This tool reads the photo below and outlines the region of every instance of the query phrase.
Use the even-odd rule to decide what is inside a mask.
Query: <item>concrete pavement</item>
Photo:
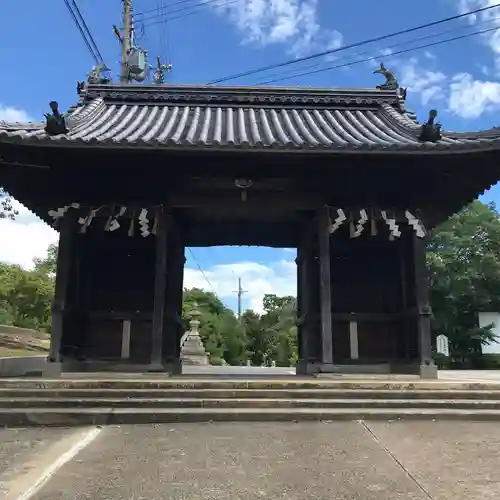
[[[150,426],[120,426],[101,429],[17,430],[0,430],[2,449],[0,483],[3,488],[1,497],[6,500],[107,500],[214,499],[359,500],[496,500],[500,491],[500,429],[498,424],[481,423],[323,422],[324,423],[188,424],[173,424]],[[91,437],[79,451],[78,444],[93,432]],[[22,493],[30,490],[32,496]]]

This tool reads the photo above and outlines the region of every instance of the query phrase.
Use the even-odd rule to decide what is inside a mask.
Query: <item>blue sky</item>
[[[173,83],[202,84],[217,78],[400,30],[497,2],[493,0],[421,0],[417,2],[387,0],[383,2],[323,0],[217,0],[202,8],[195,8],[202,0],[135,0],[137,41],[148,49],[151,57],[159,55],[174,66],[167,80]],[[423,120],[431,106],[436,108],[444,128],[450,130],[474,130],[499,125],[500,97],[500,30],[423,50],[394,56],[391,52],[500,25],[500,7],[479,16],[337,54],[341,60],[311,61],[278,70],[234,80],[233,84],[258,84],[272,77],[304,71],[312,64],[333,65],[373,56],[395,70],[400,82],[409,89],[407,105]],[[85,79],[93,61],[62,0],[39,2],[32,0],[1,2],[0,11],[0,57],[3,67],[0,83],[0,118],[42,118],[50,100],[57,100],[64,109],[76,102],[76,81]],[[188,251],[186,284],[208,285],[197,269],[198,263],[222,299],[233,308],[237,302],[231,290],[236,288],[238,275],[242,275],[247,293],[244,306],[257,307],[264,292],[293,293],[295,284],[293,264],[294,253],[284,249],[220,248],[194,249],[195,262]],[[105,60],[116,78],[118,71],[119,47],[112,30],[112,24],[121,24],[121,0],[78,0],[78,4]],[[374,87],[381,81],[373,72],[373,62],[283,81],[276,84],[328,87]],[[36,221],[0,224],[0,237],[37,239],[38,245],[24,245],[23,252],[13,247],[8,255],[0,255],[0,260],[16,260],[25,265],[55,237],[48,229],[42,230]],[[443,36],[412,44],[393,46],[445,30],[454,30]],[[495,187],[484,196],[485,201],[500,201],[500,188]],[[140,12],[163,5],[167,6],[161,18],[154,12],[139,16]],[[152,24],[173,17],[168,23]]]

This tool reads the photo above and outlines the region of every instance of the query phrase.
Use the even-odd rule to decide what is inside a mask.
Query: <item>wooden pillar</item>
[[[413,234],[413,250],[414,276],[415,293],[417,313],[418,342],[420,359],[420,375],[424,378],[437,378],[437,369],[432,359],[432,351],[431,320],[432,312],[429,300],[429,288],[428,273],[426,261],[426,238],[420,238]]]
[[[331,298],[331,277],[330,262],[331,258],[330,243],[330,226],[331,224],[328,207],[325,207],[319,211],[318,216],[319,265],[320,289],[320,299],[322,359],[321,360],[323,364],[333,364],[333,359],[332,317]]]
[[[358,330],[358,324],[357,320],[353,320],[349,322],[349,333],[350,355],[350,360],[358,360],[359,358]]]
[[[297,254],[296,262],[297,268],[297,339],[298,357],[296,369],[296,374],[301,375],[307,374],[308,358],[308,320],[307,316],[308,312],[307,285],[305,281],[306,275],[306,267],[304,261],[304,256],[303,247],[297,247]]]
[[[153,313],[152,332],[151,355],[150,361],[153,368],[160,369],[163,367],[163,356],[162,352],[163,346],[163,337],[165,318],[165,303],[167,296],[167,259],[168,225],[168,215],[164,208],[160,215],[156,236],[156,248]]]
[[[297,261],[297,288],[298,310],[298,318],[299,322],[298,333],[301,332],[298,337],[299,357],[299,361],[306,369],[308,364],[311,360],[311,344],[314,340],[311,332],[312,320],[314,313],[312,303],[312,271],[311,266],[313,257],[312,250],[310,245],[304,245],[298,248],[296,263]]]
[[[180,366],[180,342],[182,334],[182,320],[183,282],[184,266],[185,262],[184,253],[184,247],[176,236],[173,246],[169,248],[169,258],[167,284],[167,299],[166,306],[167,316],[165,324],[164,337],[164,358],[166,363],[175,372]]]
[[[125,319],[122,323],[122,331],[121,354],[121,360],[128,360],[130,357],[130,351],[131,329],[131,319]]]
[[[52,307],[52,326],[49,356],[49,363],[56,363],[61,361],[60,353],[63,339],[69,288],[69,282],[73,258],[75,234],[74,221],[70,216],[65,215],[60,222],[60,230],[58,251],[57,256],[55,290]]]

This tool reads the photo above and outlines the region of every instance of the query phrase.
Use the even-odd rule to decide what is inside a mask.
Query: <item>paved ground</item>
[[[183,375],[215,375],[219,377],[224,376],[254,377],[285,376],[295,375],[296,372],[295,367],[263,367],[253,366],[249,367],[245,366],[183,366]]]
[[[402,423],[327,422],[323,423],[217,424],[192,424],[110,427],[99,430],[79,429],[0,430],[0,467],[0,498],[7,500],[119,500],[201,499],[372,500],[492,500],[500,496],[500,429],[497,423]],[[33,488],[43,476],[49,480],[37,490]],[[23,494],[31,488],[31,496]]]
[[[295,374],[295,367],[242,367],[224,366],[220,367],[214,366],[183,366],[183,375],[201,376],[204,375],[215,375],[218,377],[228,376],[229,377],[235,376],[248,378],[249,377],[286,377]],[[480,370],[476,371],[468,370],[444,370],[439,372],[439,379],[445,381],[479,381],[483,380],[493,382],[500,382],[500,370]],[[347,374],[335,374],[334,377],[353,378],[377,378],[381,379],[386,378],[419,378],[410,376],[398,375],[387,375]]]

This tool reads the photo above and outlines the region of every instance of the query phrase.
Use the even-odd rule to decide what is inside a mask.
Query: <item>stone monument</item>
[[[203,342],[199,334],[199,327],[200,323],[199,319],[201,314],[196,303],[195,302],[193,309],[189,314],[191,320],[189,321],[190,329],[185,335],[185,339],[181,347],[181,363],[185,365],[209,365],[209,359],[204,347]]]

